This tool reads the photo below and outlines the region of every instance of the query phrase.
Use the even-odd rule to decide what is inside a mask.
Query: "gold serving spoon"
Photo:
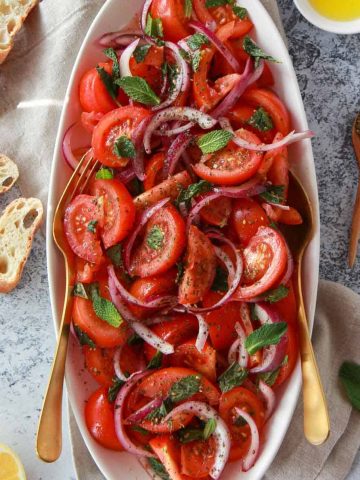
[[[348,259],[348,263],[351,269],[355,262],[356,257],[357,253],[358,244],[360,233],[360,178],[359,178],[356,198],[353,213],[351,232],[350,239]],[[360,113],[358,113],[354,121],[352,129],[352,139],[353,145],[359,168],[360,168]]]
[[[304,418],[304,433],[306,438],[311,444],[319,445],[325,442],[328,437],[330,430],[330,425],[327,404],[311,342],[309,330],[304,304],[302,290],[302,262],[304,253],[313,235],[313,216],[310,201],[303,187],[300,182],[294,174],[290,172],[289,196],[288,203],[299,211],[303,219],[303,224],[295,226],[280,225],[280,228],[285,237],[293,255],[296,268],[296,288],[298,303],[298,314],[299,336],[300,352],[302,372],[303,388]]]

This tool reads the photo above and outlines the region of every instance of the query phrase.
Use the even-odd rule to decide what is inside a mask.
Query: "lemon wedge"
[[[17,454],[4,444],[0,444],[0,480],[26,480],[25,472],[22,464]]]

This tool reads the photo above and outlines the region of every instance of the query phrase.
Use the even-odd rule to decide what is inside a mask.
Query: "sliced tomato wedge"
[[[245,128],[253,133],[259,137],[262,142],[267,144],[272,142],[276,133],[276,129],[274,127],[268,130],[263,131],[249,123],[251,119],[256,111],[254,107],[241,100],[237,104],[233,109],[229,111],[228,117],[230,120],[233,128],[237,129],[241,128]]]
[[[153,275],[157,275],[166,271],[175,265],[183,251],[185,247],[185,224],[182,217],[176,208],[172,205],[168,204],[153,215],[146,225],[142,241],[135,250],[131,260],[130,270],[132,275],[140,276],[142,278]]]
[[[204,347],[200,353],[196,346],[196,338],[188,341],[176,347],[174,353],[169,356],[169,362],[171,366],[178,367],[187,367],[195,369],[197,371],[213,382],[216,380],[216,350],[213,348],[206,342]]]
[[[179,287],[179,303],[184,304],[194,304],[202,300],[212,284],[215,276],[216,264],[216,257],[214,248],[211,242],[206,235],[193,225],[191,225],[188,236],[188,245],[186,254],[185,269],[184,274]]]
[[[114,366],[114,362],[113,358],[116,349],[93,348],[86,345],[83,347],[83,351],[85,358],[85,365],[87,369],[96,381],[100,384],[108,387],[112,385],[113,379],[115,375]]]
[[[207,478],[213,466],[216,450],[216,443],[213,437],[211,437],[207,440],[198,440],[183,444],[181,444],[181,472],[191,478]]]
[[[103,243],[106,249],[116,244],[125,238],[130,232],[133,226],[135,218],[135,208],[133,200],[130,194],[124,185],[119,180],[113,179],[106,180],[98,179],[92,183],[90,191],[95,197],[103,199],[104,213],[105,216],[102,228],[100,232]]]
[[[91,111],[93,112],[82,112],[81,117],[81,122],[84,127],[88,132],[92,133],[95,127],[103,116],[103,113],[97,112]]]
[[[88,284],[93,282],[101,269],[106,265],[106,259],[104,259],[104,263],[96,264],[90,263],[84,260],[79,257],[76,257],[76,281],[79,282]]]
[[[299,351],[298,336],[296,328],[294,324],[288,324],[287,334],[288,338],[287,357],[287,361],[284,365],[280,367],[279,373],[272,388],[278,387],[282,384],[287,380],[293,371],[295,367],[299,357]]]
[[[129,158],[117,156],[113,149],[116,141],[119,137],[124,136],[131,140],[132,133],[142,120],[150,115],[150,112],[144,108],[133,106],[126,106],[115,109],[104,115],[94,129],[92,139],[92,144],[95,158],[105,165],[116,168],[123,167],[129,162]]]
[[[248,245],[243,252],[244,264],[244,271],[243,278],[247,284],[246,286],[239,286],[232,297],[235,300],[245,300],[260,295],[272,287],[280,278],[283,273],[287,263],[287,251],[284,239],[277,231],[269,227],[260,227],[257,233],[250,241]]]
[[[184,2],[183,0],[153,0],[150,11],[153,18],[161,18],[165,38],[175,43],[191,34],[193,32],[187,26],[188,19],[185,17]]]
[[[235,185],[243,182],[255,175],[261,162],[263,154],[259,152],[252,151],[239,147],[234,143],[230,141],[226,147],[214,153],[202,157],[201,161],[193,166],[195,172],[200,178],[216,184],[225,185]],[[261,144],[260,139],[254,134],[244,129],[239,129],[234,133],[240,138],[254,144]]]
[[[232,203],[230,198],[225,197],[221,197],[211,201],[210,203],[202,208],[200,212],[200,215],[203,220],[211,225],[222,227],[226,226],[231,213],[232,207]]]
[[[155,92],[159,95],[162,82],[162,78],[161,67],[164,62],[164,51],[163,47],[151,46],[142,62],[137,63],[136,59],[132,56],[129,63],[130,68],[132,75],[144,78],[146,81]]]
[[[288,210],[282,210],[279,218],[278,219],[279,222],[288,225],[299,225],[303,223],[303,219],[300,213],[295,208],[291,207],[290,206]]]
[[[150,440],[149,444],[160,460],[168,474],[171,480],[184,480],[184,478],[181,474],[180,469],[180,457],[179,442],[177,442],[173,436],[167,435],[160,435]]]
[[[265,212],[261,205],[251,198],[243,198],[241,199],[237,199],[234,203],[230,221],[230,227],[233,228],[237,235],[240,243],[243,247],[247,246],[252,237],[253,237],[261,226],[268,226],[269,222]]]
[[[99,228],[103,222],[103,207],[94,196],[86,195],[82,194],[75,197],[66,209],[64,219],[64,228],[67,240],[73,252],[79,257],[93,264],[99,265],[104,261],[104,257],[99,239]]]
[[[159,152],[152,156],[145,169],[146,177],[144,181],[144,188],[146,191],[149,190],[162,181],[162,177],[161,173],[164,165],[165,156],[165,152]]]
[[[92,436],[99,444],[108,449],[119,451],[124,450],[116,435],[114,420],[114,404],[110,403],[107,397],[108,391],[107,387],[101,387],[92,394],[85,405],[85,419],[87,427]]]

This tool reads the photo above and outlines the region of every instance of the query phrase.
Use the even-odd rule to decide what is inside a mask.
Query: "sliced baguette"
[[[14,289],[20,280],[23,269],[30,252],[34,235],[42,222],[43,214],[43,208],[40,200],[33,198],[19,198],[10,203],[6,208],[0,218],[0,292],[5,293]]]
[[[17,165],[9,158],[7,156],[0,154],[0,194],[5,192],[9,190],[14,184],[19,177],[19,173]]]
[[[12,48],[15,34],[19,31],[31,10],[39,3],[39,0],[0,0],[0,64],[4,62],[7,56]]]

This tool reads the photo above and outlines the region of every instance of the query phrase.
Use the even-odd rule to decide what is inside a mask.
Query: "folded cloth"
[[[292,421],[283,443],[271,467],[263,480],[342,480],[347,476],[360,445],[360,412],[353,409],[345,397],[338,379],[338,370],[343,360],[351,360],[360,363],[360,322],[358,321],[360,308],[360,296],[345,287],[335,283],[321,280],[319,287],[313,334],[313,343],[328,403],[331,422],[331,433],[326,443],[321,446],[312,446],[305,440],[303,432],[303,413],[302,399],[298,404]],[[103,476],[94,463],[82,439],[72,413],[70,411],[70,430],[72,439],[74,463],[79,480],[104,480]]]

